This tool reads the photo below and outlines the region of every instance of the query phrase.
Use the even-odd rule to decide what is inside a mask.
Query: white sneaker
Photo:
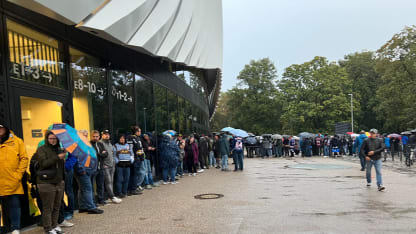
[[[192,176],[196,176],[196,173],[193,173]]]
[[[53,229],[49,231],[48,234],[57,234],[57,232]]]
[[[204,169],[199,169],[197,172],[199,173],[204,172]]]
[[[20,231],[18,230],[14,230],[14,231],[10,233],[12,234],[20,234]]]
[[[165,185],[169,183],[168,182],[164,182],[161,184]]]
[[[112,202],[118,204],[122,202],[122,199],[116,198],[118,197],[113,197],[111,200]]]
[[[63,222],[59,224],[59,226],[54,229],[60,231],[62,231],[57,229],[58,227],[60,230],[60,227],[70,227],[74,226],[74,224],[70,222],[69,222],[66,220],[63,221]]]
[[[175,184],[176,184],[180,183],[175,181],[170,183],[174,185]]]
[[[192,176],[192,173],[189,173],[189,176]]]

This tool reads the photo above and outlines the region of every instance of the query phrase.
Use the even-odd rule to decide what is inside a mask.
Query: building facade
[[[64,122],[73,126],[77,129],[94,130],[110,129],[113,139],[116,135],[129,133],[130,125],[139,125],[143,131],[158,135],[169,128],[183,134],[209,133],[209,121],[214,113],[221,85],[222,53],[222,0],[173,0],[169,1],[147,0],[88,0],[0,0],[1,17],[0,40],[1,67],[0,78],[0,122],[5,124],[24,140],[29,156],[33,154],[46,129],[53,123]]]

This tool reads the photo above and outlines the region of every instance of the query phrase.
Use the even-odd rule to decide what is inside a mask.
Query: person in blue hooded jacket
[[[164,135],[160,146],[160,160],[161,158],[160,164],[162,171],[163,184],[167,184],[169,183],[174,184],[178,183],[175,180],[176,172],[179,161],[180,154],[180,150],[177,144],[172,140],[172,136],[170,135]],[[170,179],[168,182],[168,175]]]
[[[361,129],[360,134],[356,139],[355,144],[356,154],[359,156],[360,160],[361,167],[361,171],[363,171],[365,170],[366,162],[365,157],[363,157],[360,153],[360,151],[362,144],[366,138],[369,138],[365,135],[365,131]]]

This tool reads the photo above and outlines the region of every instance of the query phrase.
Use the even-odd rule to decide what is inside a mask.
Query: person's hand
[[[67,153],[61,153],[59,155],[58,153],[58,157],[61,159],[64,159],[66,154]]]
[[[366,161],[370,161],[372,159],[368,156],[365,157]]]
[[[374,151],[371,151],[367,154],[370,156],[374,155]]]

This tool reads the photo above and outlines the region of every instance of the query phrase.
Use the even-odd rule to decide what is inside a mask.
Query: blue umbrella
[[[172,130],[167,130],[162,133],[164,135],[168,135],[175,136],[176,135],[176,131]]]
[[[233,129],[235,130],[230,130],[229,132],[234,135],[237,136],[241,137],[245,138],[243,137],[248,137],[249,135],[246,131],[239,129]]]
[[[95,168],[97,163],[97,157],[95,149],[91,145],[87,138],[86,138],[75,129],[69,125],[64,123],[54,124],[49,128],[56,136],[62,144],[64,148],[78,159],[78,163],[82,165],[87,168]]]
[[[230,132],[232,130],[236,130],[234,128],[230,127],[226,127],[220,130],[223,132]]]

